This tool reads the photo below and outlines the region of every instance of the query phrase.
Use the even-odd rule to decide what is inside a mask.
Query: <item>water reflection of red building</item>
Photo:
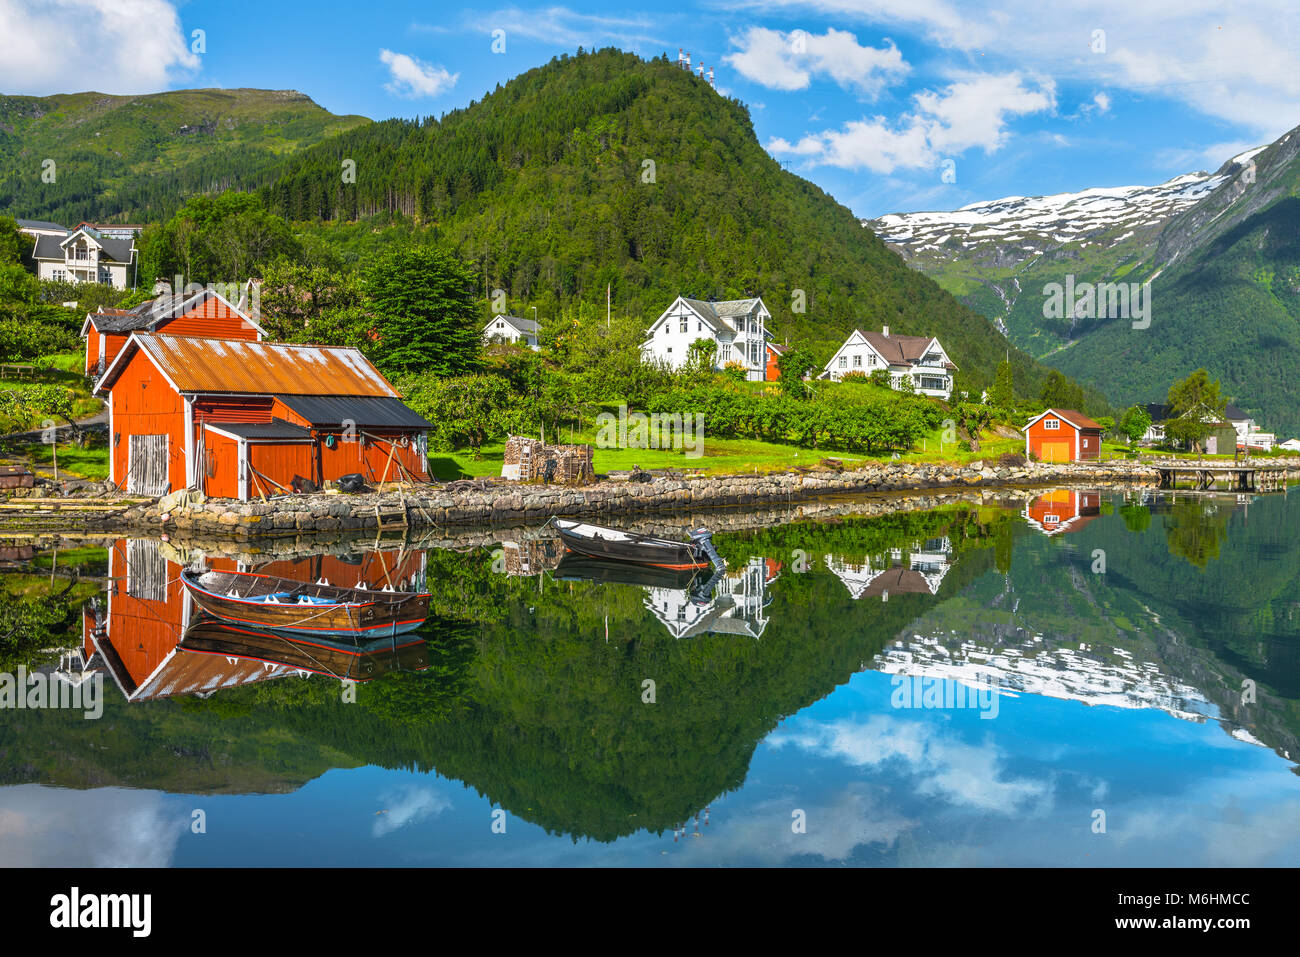
[[[1084,491],[1068,489],[1057,489],[1039,496],[1027,505],[1022,514],[1031,525],[1048,536],[1078,531],[1100,514],[1100,493],[1096,491]]]
[[[204,642],[187,642],[195,647],[179,647],[182,638],[200,614],[178,579],[183,566],[177,554],[162,542],[148,539],[118,539],[110,549],[108,581],[104,600],[87,607],[83,615],[82,670],[105,669],[128,700],[135,701],[178,695],[208,695],[218,690],[267,679],[321,672],[339,674],[330,663],[341,660],[337,649],[320,647],[313,651],[300,641],[264,640],[265,635],[232,630],[223,635],[207,635]],[[424,552],[393,549],[337,555],[321,555],[248,564],[229,557],[214,557],[206,564],[216,570],[255,571],[299,581],[325,580],[342,585],[390,586],[402,590],[423,590],[425,578]],[[421,639],[409,637],[401,646],[423,644]],[[408,654],[402,661],[415,663]]]

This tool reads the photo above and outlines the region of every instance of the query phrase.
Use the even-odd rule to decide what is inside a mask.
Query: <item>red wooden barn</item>
[[[1028,422],[1024,429],[1026,440],[1026,456],[1032,455],[1044,462],[1095,461],[1099,459],[1103,429],[1100,424],[1079,412],[1072,410],[1049,409]]]
[[[94,377],[102,376],[133,332],[259,341],[264,338],[264,330],[246,313],[211,289],[196,292],[161,296],[125,310],[100,308],[96,313],[88,313],[80,334],[87,341],[85,373]]]
[[[96,394],[107,395],[109,405],[110,479],[129,492],[153,496],[185,488],[201,489],[210,497],[248,499],[293,488],[295,481],[308,480],[318,486],[346,474],[360,473],[367,482],[393,481],[406,477],[428,480],[426,432],[432,425],[405,405],[394,388],[357,349],[143,334],[134,332],[96,386]]]

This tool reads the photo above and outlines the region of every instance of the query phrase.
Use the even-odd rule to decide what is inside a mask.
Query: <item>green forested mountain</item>
[[[274,171],[246,178],[242,185],[259,187],[271,208],[294,220],[342,221],[389,214],[430,229],[483,272],[489,288],[502,288],[521,309],[536,304],[542,317],[582,301],[602,310],[608,284],[616,311],[651,321],[680,293],[701,299],[761,296],[773,313],[776,336],[807,344],[823,362],[855,326],[938,336],[961,368],[966,389],[988,386],[1008,343],[985,319],[912,270],[827,193],[781,168],[759,144],[747,109],[664,59],[646,61],[618,50],[561,57],[523,74],[462,110],[418,123],[394,119],[352,130],[291,158]],[[1035,393],[1046,371],[1012,348],[1019,386]],[[355,163],[355,183],[344,182],[348,159]],[[322,227],[331,238],[348,230]]]
[[[302,97],[252,91],[199,91],[129,99],[91,96],[1,100],[0,123],[27,125],[0,138],[0,159],[6,149],[23,160],[0,184],[0,207],[30,218],[123,217],[157,222],[189,195],[229,188],[257,191],[272,210],[294,222],[310,248],[332,250],[343,263],[357,264],[388,243],[415,235],[436,241],[479,269],[489,291],[501,288],[520,315],[535,306],[541,319],[603,309],[608,286],[616,313],[650,323],[679,293],[702,299],[761,296],[772,312],[775,336],[804,346],[823,362],[855,326],[938,336],[960,369],[957,387],[974,390],[989,386],[1009,343],[986,319],[913,270],[822,189],[782,169],[759,144],[747,108],[662,58],[649,61],[613,49],[556,58],[444,117],[376,122],[331,116]],[[1017,392],[1036,397],[1048,370],[1012,347]],[[54,142],[80,160],[61,162],[58,186],[40,184],[38,156],[56,155]],[[191,148],[204,137],[227,144],[220,150]],[[1103,413],[1104,399],[1093,393],[1090,411]],[[229,116],[216,109],[223,96],[231,99]]]
[[[70,226],[87,219],[145,222],[162,219],[180,205],[185,195],[222,189],[279,161],[284,156],[331,135],[370,122],[361,116],[334,116],[300,92],[210,89],[168,92],[143,96],[113,96],[91,92],[40,97],[0,96],[0,212],[19,218],[55,220]]]
[[[1214,174],[1188,174],[1156,187],[1128,187],[995,202],[965,209],[958,218],[944,213],[897,214],[871,222],[914,266],[1006,329],[1012,341],[1043,361],[1103,391],[1116,403],[1163,401],[1171,383],[1201,366],[1223,382],[1225,394],[1283,439],[1300,433],[1300,158],[1300,133],[1294,130],[1271,145],[1228,160]],[[1075,284],[1150,283],[1149,325],[1134,328],[1133,319],[1080,309],[1073,315],[1045,315],[1046,289],[1072,277]]]

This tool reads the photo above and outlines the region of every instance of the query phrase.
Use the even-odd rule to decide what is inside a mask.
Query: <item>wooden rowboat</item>
[[[207,571],[199,573],[186,568],[180,575],[183,586],[201,609],[216,618],[242,625],[319,635],[385,637],[418,629],[428,619],[430,594],[341,587],[322,582],[306,583],[256,573]]]
[[[573,552],[593,558],[627,562],[667,569],[694,569],[722,563],[710,541],[711,533],[703,528],[691,533],[690,542],[680,542],[591,524],[562,520],[552,520],[565,547]]]

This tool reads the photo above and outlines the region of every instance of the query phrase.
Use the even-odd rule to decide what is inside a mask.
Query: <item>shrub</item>
[[[1026,465],[1026,459],[1024,455],[1018,452],[1014,453],[1009,452],[1001,455],[999,459],[999,464],[1004,467],[1020,467]]]
[[[855,370],[846,373],[842,376],[840,381],[844,383],[867,383],[869,380],[867,374],[859,370]]]

